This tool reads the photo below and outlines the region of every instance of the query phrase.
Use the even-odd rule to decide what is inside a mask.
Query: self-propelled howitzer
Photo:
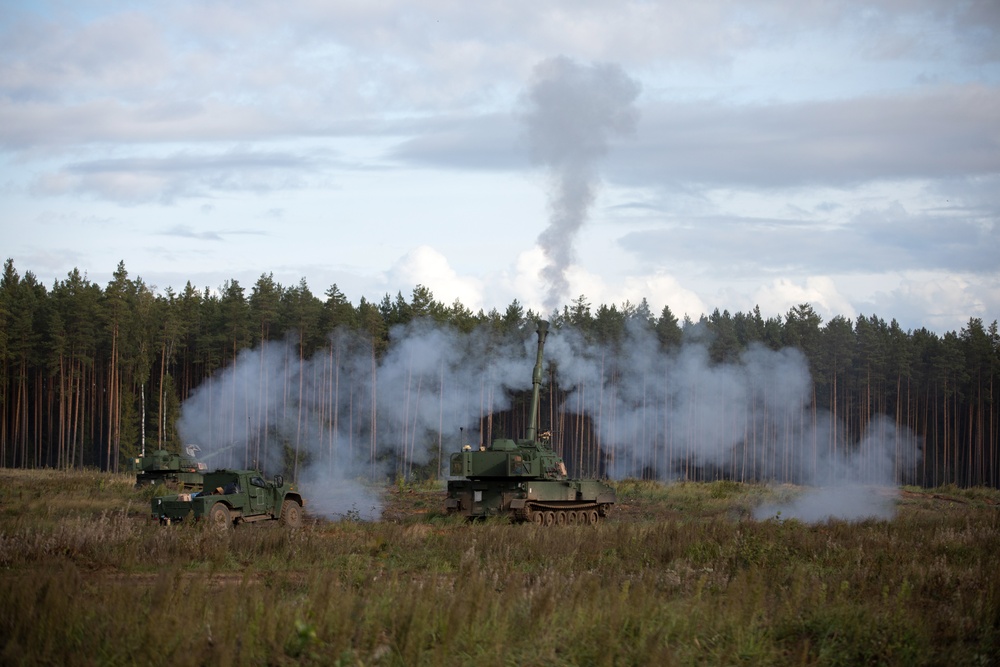
[[[129,470],[136,473],[136,488],[151,485],[164,485],[182,492],[202,488],[203,476],[207,469],[205,464],[197,460],[196,456],[200,449],[195,445],[188,445],[183,453],[175,453],[162,449],[155,450],[150,453],[136,457],[129,462]]]
[[[490,446],[475,450],[468,446],[450,456],[450,474],[454,479],[448,480],[446,510],[473,518],[493,516],[507,516],[516,521],[527,521],[545,525],[559,524],[594,523],[607,516],[616,499],[615,490],[598,480],[569,479],[564,461],[550,446],[550,437],[547,432],[537,435],[544,344],[548,329],[548,321],[540,320],[537,327],[538,342],[536,359],[532,379],[532,397],[525,439],[495,439]]]

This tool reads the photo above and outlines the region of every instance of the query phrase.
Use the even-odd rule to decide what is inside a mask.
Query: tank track
[[[596,524],[609,515],[611,507],[609,503],[587,503],[567,505],[563,504],[556,504],[532,503],[514,511],[514,519],[518,522],[528,522],[543,526],[560,525],[591,525]]]

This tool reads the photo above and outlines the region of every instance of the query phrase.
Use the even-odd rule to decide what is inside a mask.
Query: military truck
[[[532,380],[532,397],[525,439],[500,438],[477,451],[468,446],[450,456],[450,479],[447,483],[446,511],[450,514],[461,514],[471,519],[495,516],[509,518],[517,522],[530,522],[547,526],[555,524],[594,524],[608,516],[617,499],[614,489],[601,481],[592,479],[569,479],[564,460],[552,449],[549,431],[536,435],[539,412],[544,342],[548,331],[548,322],[540,319],[537,324],[538,345]]]
[[[277,520],[291,528],[302,526],[302,513],[305,501],[292,484],[285,484],[281,475],[276,475],[270,482],[257,470],[218,469],[204,475],[204,486],[202,492],[181,494],[152,498],[151,503],[152,518],[165,525],[180,521],[204,521],[221,528],[230,528],[238,523],[268,520]]]
[[[148,454],[136,457],[129,462],[129,469],[136,473],[136,488],[150,485],[164,485],[181,492],[202,489],[203,475],[207,468],[205,464],[197,460],[197,453],[201,450],[195,445],[188,445],[183,453],[175,453],[162,449],[155,450]]]

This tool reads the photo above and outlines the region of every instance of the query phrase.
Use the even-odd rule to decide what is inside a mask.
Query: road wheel
[[[233,523],[229,508],[223,502],[217,502],[211,509],[209,513],[209,520],[212,526],[222,529],[229,529],[233,527]]]
[[[599,515],[597,510],[589,510],[588,515],[589,523],[593,525],[597,524],[599,520]]]
[[[566,512],[566,523],[569,525],[575,525],[577,522],[577,513],[571,510]]]
[[[566,525],[566,515],[565,511],[559,511],[556,513],[555,520],[557,525]]]
[[[280,518],[280,523],[290,528],[299,528],[302,524],[302,513],[301,506],[295,501],[291,499],[286,499],[282,504]]]
[[[547,526],[551,526],[555,521],[555,513],[552,511],[546,511],[544,514],[544,524]]]
[[[544,521],[544,516],[543,512],[537,511],[533,511],[531,518],[532,522],[536,525],[542,525]]]

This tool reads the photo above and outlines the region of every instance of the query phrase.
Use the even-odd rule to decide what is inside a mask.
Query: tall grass
[[[0,531],[0,637],[5,638],[0,659],[13,664],[81,664],[566,665],[849,665],[994,664],[1000,652],[1000,525],[995,492],[979,492],[958,503],[911,490],[894,521],[831,522],[811,526],[794,521],[750,521],[744,509],[795,490],[713,483],[663,486],[628,481],[619,485],[621,511],[604,524],[540,529],[495,521],[467,524],[432,512],[396,511],[397,520],[370,523],[313,521],[294,533],[272,524],[243,526],[227,534],[188,524],[161,528],[145,517],[148,498],[113,481],[95,495],[105,503],[100,509],[89,502],[95,481],[60,472],[65,496],[52,510],[35,517],[39,504],[11,507],[8,499],[54,482],[2,472],[3,518]],[[441,502],[439,491],[389,488],[387,502],[398,510]]]

